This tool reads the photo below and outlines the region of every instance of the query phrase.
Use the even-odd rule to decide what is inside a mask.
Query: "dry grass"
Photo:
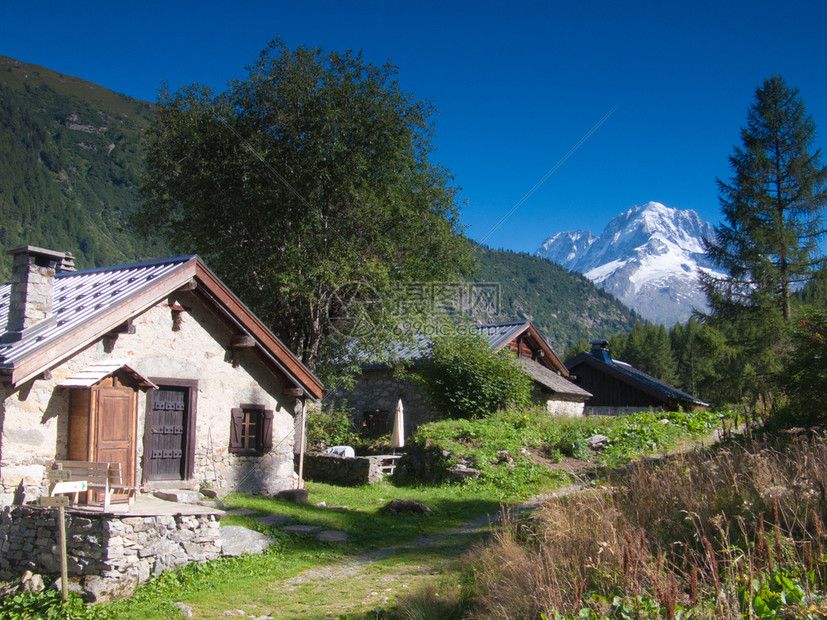
[[[679,609],[693,609],[696,617],[736,618],[751,617],[750,597],[779,573],[790,577],[807,592],[800,605],[813,603],[811,586],[823,590],[827,582],[826,525],[827,439],[817,436],[805,439],[733,445],[713,453],[694,453],[676,456],[657,466],[639,465],[612,482],[608,489],[588,491],[550,501],[527,519],[506,518],[505,526],[492,543],[477,551],[473,560],[475,585],[474,618],[555,618],[555,612],[571,616],[587,605],[601,617],[618,598],[642,618],[641,601],[646,599],[657,608],[658,617],[673,619]]]

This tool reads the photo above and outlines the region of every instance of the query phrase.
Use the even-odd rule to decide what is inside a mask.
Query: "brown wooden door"
[[[186,470],[185,463],[188,445],[188,432],[190,424],[191,408],[189,401],[189,387],[162,386],[151,392],[151,403],[148,409],[149,443],[148,448],[149,454],[147,475],[147,480],[182,480],[186,478]]]
[[[127,485],[135,485],[135,466],[136,456],[135,449],[136,419],[134,390],[126,387],[102,387],[96,389],[97,412],[96,421],[96,441],[92,449],[94,453],[90,460],[100,462],[120,462],[123,482]]]

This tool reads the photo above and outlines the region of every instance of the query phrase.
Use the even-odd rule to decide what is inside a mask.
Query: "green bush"
[[[322,408],[308,411],[307,418],[307,446],[309,451],[321,451],[328,447],[338,445],[354,445],[358,443],[359,437],[354,428],[352,420],[352,411],[347,408],[347,404],[344,400],[337,409],[332,406],[327,409]]]
[[[532,381],[514,355],[509,350],[492,351],[486,338],[471,330],[453,329],[448,334],[435,337],[431,349],[432,363],[417,372],[431,401],[447,418],[466,418],[487,416],[508,408],[525,409],[530,405]]]

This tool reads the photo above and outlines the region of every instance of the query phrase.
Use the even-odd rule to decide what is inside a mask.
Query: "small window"
[[[239,455],[259,455],[269,452],[273,446],[272,436],[273,432],[273,411],[265,409],[263,405],[247,404],[231,410],[230,452]]]

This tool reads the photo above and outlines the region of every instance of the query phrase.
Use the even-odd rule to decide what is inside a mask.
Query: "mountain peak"
[[[672,208],[653,200],[640,206],[634,206],[610,220],[598,238],[587,231],[560,232],[545,240],[536,253],[569,269],[581,272],[599,286],[611,292],[647,319],[666,324],[686,320],[695,308],[704,309],[706,301],[698,286],[698,270],[711,267],[704,253],[703,239],[712,237],[714,232],[710,224],[703,222],[695,211]]]

